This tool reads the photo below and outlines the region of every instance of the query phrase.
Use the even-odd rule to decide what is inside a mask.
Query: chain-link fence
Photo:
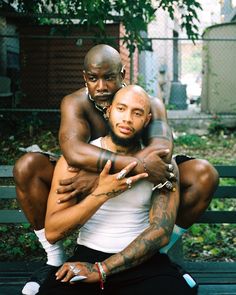
[[[161,97],[169,109],[185,110],[194,105],[201,106],[203,111],[208,112],[236,113],[235,95],[236,91],[235,79],[236,75],[236,38],[231,38],[232,32],[227,37],[227,29],[223,38],[215,36],[205,36],[205,39],[193,42],[186,39],[172,38],[151,38],[153,51],[144,51],[138,54],[137,51],[130,59],[130,53],[124,48],[118,26],[110,26],[108,42],[119,50],[128,74],[125,81],[138,83],[145,88],[152,95]],[[84,86],[82,73],[83,69],[83,60],[86,53],[93,45],[98,43],[98,39],[75,26],[69,29],[62,26],[18,26],[7,24],[1,24],[0,45],[1,58],[0,69],[1,82],[0,110],[6,109],[14,111],[33,110],[40,112],[57,112],[59,108],[61,99],[66,95]],[[5,77],[9,78],[9,88],[6,87]]]

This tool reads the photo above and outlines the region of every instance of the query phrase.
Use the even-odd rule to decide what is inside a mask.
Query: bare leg
[[[49,161],[48,157],[43,155],[39,153],[28,153],[23,156],[16,162],[13,173],[16,185],[17,199],[28,220],[36,231],[44,228],[44,224],[46,211],[47,201],[50,188],[54,168],[53,164]]]
[[[179,170],[180,180],[180,204],[176,224],[183,228],[187,228],[197,221],[197,220],[208,207],[212,199],[214,192],[216,189],[219,181],[219,177],[217,172],[213,166],[209,162],[205,160],[194,159],[182,163],[178,165]]]
[[[52,270],[57,266],[61,265],[65,260],[62,244],[60,241],[53,245],[46,240],[44,228],[47,202],[54,170],[54,165],[49,161],[48,157],[38,153],[28,153],[23,156],[16,162],[13,173],[16,185],[17,199],[28,220],[34,228],[34,231],[38,238],[47,255],[47,264],[35,271],[27,282],[22,290],[22,294],[28,294],[32,295],[37,294],[40,286],[44,281]]]

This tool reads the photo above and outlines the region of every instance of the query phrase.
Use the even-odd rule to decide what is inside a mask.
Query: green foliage
[[[157,79],[157,77],[154,77],[154,78],[150,80],[146,83],[143,75],[141,74],[139,74],[137,78],[137,82],[136,84],[140,86],[146,90],[149,94],[150,95],[154,95],[153,90],[152,88],[151,90],[151,87],[152,83],[156,81]]]
[[[39,0],[35,1],[21,0],[7,0],[9,4],[16,3],[19,11],[34,16],[34,20],[40,23],[58,23],[62,22],[66,24],[72,23],[74,18],[78,20],[80,24],[86,24],[89,28],[95,25],[98,29],[99,34],[102,39],[106,36],[105,29],[106,23],[120,21],[124,25],[126,32],[124,39],[124,43],[132,54],[137,46],[138,50],[150,49],[150,43],[141,36],[141,32],[147,32],[147,26],[151,21],[155,19],[155,12],[159,7],[167,11],[173,20],[176,9],[181,14],[181,27],[186,30],[188,36],[193,40],[197,39],[198,35],[198,26],[194,23],[198,22],[197,9],[201,9],[200,2],[193,0],[163,0],[159,1],[145,0],[130,1],[128,0],[89,0],[91,1],[83,0]]]
[[[200,146],[204,146],[206,145],[206,141],[199,136],[195,134],[185,134],[187,135],[182,135],[178,137],[175,141],[175,143],[180,145],[187,146],[196,147]]]
[[[235,244],[235,226],[223,224],[224,225],[214,224],[209,225],[207,224],[196,224],[191,227],[187,233],[184,238],[184,252],[187,257],[187,259],[196,261],[196,256],[200,260],[223,261],[226,259],[234,261],[236,253]]]
[[[225,125],[224,125],[219,117],[215,116],[210,124],[208,128],[210,134],[223,134],[227,132],[227,129]]]

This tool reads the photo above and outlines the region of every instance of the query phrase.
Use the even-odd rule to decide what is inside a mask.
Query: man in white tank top
[[[80,227],[80,232],[77,240],[78,246],[73,257],[53,274],[41,288],[39,294],[99,294],[104,289],[105,294],[126,294],[130,293],[141,294],[152,292],[156,294],[196,294],[196,284],[190,276],[190,282],[185,280],[178,268],[171,263],[167,255],[159,253],[159,249],[168,244],[175,223],[179,202],[179,189],[177,183],[172,191],[165,188],[153,190],[153,184],[144,180],[148,173],[132,176],[130,173],[137,163],[133,162],[117,174],[109,174],[112,162],[108,161],[100,176],[97,188],[88,196],[78,203],[73,199],[64,203],[58,203],[58,196],[55,191],[62,174],[67,177],[67,165],[63,156],[59,161],[55,169],[53,181],[48,203],[45,228],[48,241],[54,243],[64,237],[70,231]],[[109,135],[98,139],[91,143],[118,154],[131,155],[142,149],[141,136],[142,131],[151,119],[149,96],[141,87],[130,85],[118,91],[107,113],[109,119],[110,131]]]

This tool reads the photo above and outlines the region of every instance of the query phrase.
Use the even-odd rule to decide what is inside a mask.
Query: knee
[[[209,204],[217,187],[219,180],[218,172],[216,170],[207,160],[196,159],[186,162],[181,168],[180,176],[181,182],[181,192],[184,196],[184,204],[189,206],[193,206],[198,205],[203,202]]]
[[[44,161],[45,156],[41,154],[37,153],[27,153],[17,160],[17,161],[14,166],[13,170],[13,174],[15,182],[18,185],[22,185],[27,182],[39,171],[42,161]]]
[[[208,191],[212,193],[214,193],[214,192],[218,185],[219,181],[219,176],[217,170],[212,166],[214,165],[210,164],[207,160],[197,160],[195,171],[197,179],[197,183],[204,189],[204,188]]]

